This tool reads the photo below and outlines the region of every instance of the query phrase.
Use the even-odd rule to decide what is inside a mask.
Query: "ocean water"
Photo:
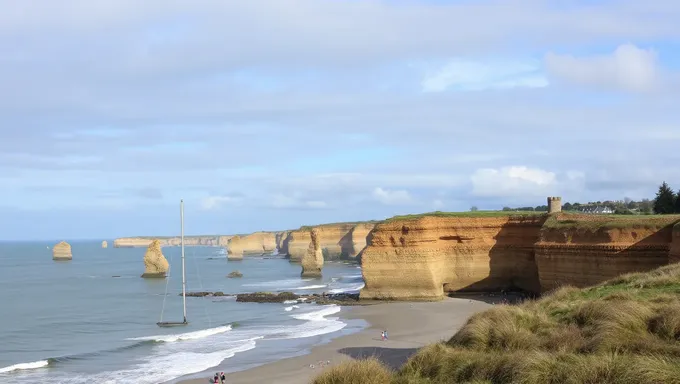
[[[233,297],[187,297],[188,327],[160,328],[156,326],[163,312],[163,321],[182,321],[180,247],[162,249],[171,266],[170,279],[142,279],[144,248],[101,248],[100,242],[72,242],[73,261],[54,262],[51,258],[51,243],[0,243],[0,382],[9,384],[31,382],[72,383],[151,383],[172,382],[189,377],[210,377],[203,371],[218,367],[226,372],[240,370],[287,357],[305,353],[313,346],[345,333],[354,332],[366,325],[360,321],[342,321],[337,317],[340,307],[298,303],[237,303]],[[300,266],[282,258],[247,257],[242,261],[227,261],[224,249],[207,247],[185,247],[187,291],[209,290],[229,293],[286,290],[301,293],[356,291],[363,286],[360,269],[356,264],[337,262],[325,263],[322,279],[300,279]],[[242,271],[243,278],[228,279],[225,275],[234,270]]]

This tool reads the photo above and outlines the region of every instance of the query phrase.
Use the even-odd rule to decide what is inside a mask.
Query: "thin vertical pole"
[[[183,198],[180,203],[181,230],[181,248],[182,270],[182,286],[183,304],[183,308],[184,322],[187,323],[186,299],[186,291],[185,268],[185,261],[184,238],[184,224],[183,219],[184,221],[183,204]]]

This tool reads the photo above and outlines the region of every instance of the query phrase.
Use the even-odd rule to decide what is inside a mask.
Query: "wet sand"
[[[472,314],[488,309],[492,305],[472,298],[448,298],[438,302],[408,302],[386,303],[356,307],[344,307],[338,316],[345,319],[363,319],[371,325],[360,332],[337,338],[326,344],[313,347],[311,353],[278,361],[247,370],[227,374],[227,384],[301,384],[308,383],[325,368],[350,359],[374,356],[395,369],[399,367],[420,348],[428,344],[449,339],[466,321]],[[185,380],[179,383],[186,384],[206,384],[211,374],[206,372],[206,378]],[[388,329],[389,340],[383,341],[380,336],[383,329]],[[220,371],[219,366],[211,371]]]

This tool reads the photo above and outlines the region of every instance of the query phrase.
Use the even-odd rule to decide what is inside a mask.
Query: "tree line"
[[[665,181],[659,186],[659,188],[653,203],[653,209],[656,214],[667,214],[680,213],[680,189],[676,194],[673,190]]]

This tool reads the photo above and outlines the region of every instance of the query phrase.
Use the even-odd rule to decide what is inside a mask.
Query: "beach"
[[[472,296],[460,298],[449,298],[436,302],[395,302],[353,307],[343,307],[338,316],[342,319],[362,319],[369,323],[368,327],[358,332],[333,339],[329,343],[313,347],[309,354],[281,360],[254,368],[228,374],[227,382],[231,384],[301,384],[308,383],[328,366],[333,366],[350,359],[375,356],[389,366],[396,369],[420,348],[428,344],[449,339],[467,320],[470,316],[492,306],[487,298]],[[180,381],[181,384],[205,384],[212,373],[208,372],[204,378]],[[381,340],[381,331],[388,330],[388,341]],[[213,372],[220,371],[218,366]]]

